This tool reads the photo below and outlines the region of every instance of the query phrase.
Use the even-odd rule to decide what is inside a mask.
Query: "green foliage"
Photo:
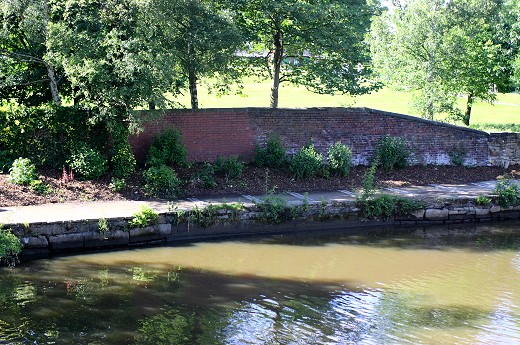
[[[412,199],[386,194],[382,194],[362,200],[358,200],[358,204],[361,210],[362,217],[369,219],[388,219],[393,217],[406,215],[423,207],[424,206]]]
[[[240,178],[242,176],[244,165],[241,161],[239,161],[237,156],[233,156],[226,158],[219,156],[216,160],[214,164],[214,169],[215,173],[221,175],[225,176],[226,182]]]
[[[42,195],[46,196],[52,194],[53,190],[51,186],[50,185],[45,183],[42,180],[38,179],[34,179],[36,180],[32,180],[29,184],[29,187],[34,191]]]
[[[20,157],[14,161],[10,169],[9,182],[19,185],[27,185],[31,183],[31,181],[35,180],[37,176],[36,173],[36,168],[29,158],[22,158]]]
[[[512,180],[508,178],[502,178],[497,181],[494,193],[497,195],[496,199],[498,204],[503,207],[506,208],[512,205],[516,205],[518,203],[519,195],[519,188],[517,184]]]
[[[475,204],[483,206],[488,205],[490,204],[492,200],[488,197],[483,195],[479,195],[475,200]]]
[[[377,171],[377,167],[379,164],[378,160],[376,159],[367,170],[364,175],[362,181],[363,191],[362,189],[361,200],[363,201],[368,199],[372,196],[373,196],[375,192],[375,188],[374,184],[376,171]]]
[[[255,152],[254,162],[257,166],[262,167],[266,167],[276,169],[284,168],[287,164],[287,155],[286,150],[282,143],[281,139],[278,137],[272,137],[267,141],[265,149],[257,145]]]
[[[171,197],[176,196],[181,182],[177,175],[173,169],[164,165],[157,167],[153,166],[143,172],[143,176],[145,180],[145,184],[144,188],[146,192],[150,195],[154,196],[158,196]]]
[[[217,183],[215,179],[215,168],[212,164],[208,163],[205,163],[200,171],[195,174],[191,179],[192,182],[200,184],[205,188],[216,188],[217,184]]]
[[[328,150],[328,161],[329,167],[332,173],[336,175],[343,176],[347,176],[350,170],[351,163],[352,157],[352,152],[349,147],[345,145],[340,142],[336,142],[336,143],[330,146]]]
[[[211,204],[203,208],[198,208],[196,205],[192,210],[180,212],[177,212],[177,224],[184,220],[201,227],[208,227],[216,224],[219,220],[228,221],[234,221],[238,220],[239,213],[244,209],[244,205],[241,203],[225,203],[221,204]]]
[[[302,149],[291,158],[290,163],[290,170],[296,180],[303,179],[311,179],[315,177],[318,173],[322,171],[323,167],[323,158],[321,154],[316,151],[313,144],[301,148]]]
[[[23,247],[20,241],[11,231],[7,230],[3,230],[0,225],[0,262],[5,263],[9,265],[13,265],[17,260],[17,256],[21,251]]]
[[[464,165],[467,154],[467,150],[465,146],[464,145],[460,145],[452,148],[448,153],[451,163],[455,166],[462,166]]]
[[[136,162],[135,157],[129,145],[125,145],[117,149],[115,155],[111,158],[112,168],[112,175],[116,178],[124,179],[130,177],[135,170]]]
[[[69,157],[72,149],[77,146],[79,142],[86,142],[92,147],[100,151],[104,149],[108,141],[108,133],[106,128],[102,123],[94,124],[88,118],[93,114],[83,109],[72,107],[61,107],[54,105],[43,105],[36,107],[15,106],[11,105],[8,109],[0,112],[0,147],[4,149],[6,159],[20,157],[30,158],[37,166],[48,166],[54,168],[61,168]]]
[[[7,172],[12,165],[13,161],[8,152],[9,151],[0,150],[0,173]]]
[[[156,211],[155,211],[147,205],[143,205],[138,212],[134,214],[132,219],[130,220],[128,224],[130,228],[143,228],[157,223],[158,219],[158,215]]]
[[[181,133],[177,130],[169,129],[156,136],[154,139],[149,150],[146,164],[149,166],[159,166],[163,165],[176,166],[184,166],[187,162],[187,151],[181,139]]]
[[[98,221],[98,229],[99,233],[104,234],[110,230],[107,219],[105,218],[100,218]]]
[[[410,151],[407,147],[407,143],[403,138],[397,137],[383,136],[379,141],[376,146],[374,158],[379,164],[383,169],[388,171],[397,168],[405,168],[408,164],[408,159],[410,155]]]
[[[497,123],[482,123],[480,124],[472,124],[471,123],[470,128],[491,132],[520,132],[520,124],[514,123],[501,124]]]
[[[109,187],[112,191],[117,192],[123,191],[123,190],[127,188],[127,183],[125,179],[123,179],[112,177]]]
[[[280,223],[286,218],[287,204],[287,200],[280,196],[269,195],[261,202],[255,203],[256,207],[258,208],[261,213],[260,217],[259,217],[262,222],[271,223]]]
[[[72,150],[70,158],[66,161],[69,167],[82,178],[89,180],[95,180],[102,176],[107,171],[107,160],[100,152],[90,147],[86,144],[80,144]]]

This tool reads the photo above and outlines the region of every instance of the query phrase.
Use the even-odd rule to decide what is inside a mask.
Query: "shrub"
[[[352,157],[352,153],[349,147],[345,145],[340,142],[336,142],[336,143],[330,146],[328,150],[328,161],[329,167],[332,173],[336,175],[343,176],[347,176],[349,172],[351,164]]]
[[[156,223],[158,219],[158,215],[156,211],[155,211],[147,205],[143,205],[138,212],[134,213],[133,217],[129,222],[129,226],[132,228],[141,228],[146,227],[152,225]]]
[[[115,192],[119,192],[127,188],[127,184],[125,180],[126,179],[122,179],[113,177],[109,186],[110,189]]]
[[[193,182],[202,184],[204,188],[215,188],[217,185],[215,178],[215,169],[213,165],[209,163],[205,163],[202,169],[192,177],[191,181]]]
[[[386,194],[382,194],[377,196],[364,199],[365,200],[358,200],[358,205],[360,206],[362,217],[369,219],[387,219],[396,216],[400,216],[408,214],[423,207],[423,206],[412,199]]]
[[[462,145],[458,146],[456,146],[451,149],[448,153],[452,165],[457,166],[462,166],[464,165],[467,154],[467,149]]]
[[[276,169],[285,167],[287,164],[287,155],[286,150],[283,145],[279,137],[271,137],[267,142],[265,148],[257,147],[255,151],[254,162],[257,166],[262,167],[267,167]]]
[[[312,179],[322,170],[323,164],[322,162],[323,158],[321,154],[316,151],[313,144],[311,144],[302,148],[300,151],[293,156],[290,162],[290,169],[295,179]]]
[[[12,165],[13,161],[8,151],[0,150],[0,173],[7,172]]]
[[[67,163],[74,172],[82,178],[89,180],[93,180],[97,179],[107,171],[107,159],[99,152],[86,144],[80,144],[74,149],[73,149],[70,157],[67,161]]]
[[[497,181],[495,189],[495,193],[497,196],[497,201],[499,205],[505,208],[509,207],[511,205],[516,205],[518,202],[519,188],[517,184],[513,180],[506,178],[502,178]]]
[[[408,164],[408,159],[410,155],[410,151],[408,150],[406,141],[402,138],[385,136],[380,139],[376,146],[375,154],[375,158],[379,163],[381,167],[385,170],[392,170],[396,168],[405,168]]]
[[[279,223],[284,220],[284,216],[287,206],[287,200],[282,197],[273,195],[269,195],[265,200],[256,204],[257,208],[261,211],[260,219],[265,222],[272,223]]]
[[[49,195],[53,192],[52,187],[48,184],[45,183],[41,180],[37,179],[30,181],[29,185],[32,190],[44,196]]]
[[[1,229],[0,225],[0,262],[10,265],[14,265],[16,263],[18,254],[20,254],[23,246],[19,239],[10,231]]]
[[[219,156],[214,164],[214,170],[216,174],[223,175],[225,176],[226,181],[238,179],[242,176],[244,165],[243,163],[239,161],[237,156],[232,156],[228,158],[224,158]]]
[[[130,177],[135,170],[136,160],[134,154],[133,154],[129,145],[126,145],[119,148],[116,152],[111,161],[112,163],[112,175],[117,178],[124,179]]]
[[[20,157],[14,161],[10,170],[9,181],[12,183],[19,185],[27,185],[31,183],[31,181],[35,180],[37,176],[36,173],[36,168],[29,158],[22,158]]]
[[[187,163],[187,152],[185,147],[181,140],[181,136],[179,131],[169,129],[155,137],[149,150],[146,164],[149,166],[155,166],[168,165],[173,166],[175,165],[182,166]]]
[[[153,196],[160,196],[171,197],[175,196],[178,190],[180,184],[180,180],[177,175],[173,169],[164,165],[157,167],[151,167],[142,173],[146,183],[145,186],[145,191],[149,194]]]

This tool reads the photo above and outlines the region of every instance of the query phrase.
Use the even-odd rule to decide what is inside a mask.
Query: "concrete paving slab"
[[[346,202],[350,202],[355,201],[356,197],[355,198],[355,193],[349,194],[343,193],[339,191],[329,191],[325,192],[309,192],[308,194],[311,199],[316,203],[319,203],[323,201],[323,200],[327,201]]]

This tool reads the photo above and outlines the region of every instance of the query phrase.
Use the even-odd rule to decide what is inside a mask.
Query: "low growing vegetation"
[[[134,214],[132,219],[130,220],[128,224],[130,228],[142,228],[150,226],[156,224],[158,219],[158,213],[147,205],[143,205],[138,212]]]
[[[494,193],[496,194],[496,200],[499,205],[505,208],[514,205],[518,204],[519,200],[519,187],[514,181],[509,178],[503,178],[498,180],[495,189]]]
[[[9,230],[4,230],[0,225],[0,263],[5,264],[12,266],[16,264],[19,255],[23,247],[19,239]]]
[[[26,158],[19,158],[14,161],[10,170],[9,179],[10,182],[19,185],[28,185],[37,178],[35,165],[32,163],[30,159]]]

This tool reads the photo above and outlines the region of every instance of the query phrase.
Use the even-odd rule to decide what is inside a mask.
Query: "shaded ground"
[[[206,188],[199,182],[191,178],[201,168],[200,164],[177,171],[179,175],[185,182],[180,197],[191,197],[215,195],[242,194],[258,195],[274,191],[278,192],[289,191],[297,192],[326,191],[342,189],[354,190],[361,187],[362,179],[367,167],[354,167],[347,177],[316,178],[312,180],[294,181],[289,173],[250,166],[245,167],[243,177],[237,180],[226,182],[224,177],[216,177],[217,186],[213,188]],[[46,171],[39,177],[46,183],[51,186],[50,193],[46,195],[33,191],[29,187],[17,186],[9,183],[7,174],[0,175],[0,206],[17,206],[78,201],[123,200],[142,200],[153,199],[145,195],[142,187],[143,183],[139,173],[134,174],[129,180],[127,189],[119,193],[111,191],[109,187],[110,180],[108,177],[95,182],[89,181],[74,181],[64,182],[60,179],[61,173],[57,171]],[[473,168],[442,166],[416,166],[390,172],[378,172],[376,176],[377,185],[384,186],[400,187],[412,185],[445,184],[456,184],[493,180],[508,174],[520,180],[520,166],[507,169],[496,167],[477,167]]]

